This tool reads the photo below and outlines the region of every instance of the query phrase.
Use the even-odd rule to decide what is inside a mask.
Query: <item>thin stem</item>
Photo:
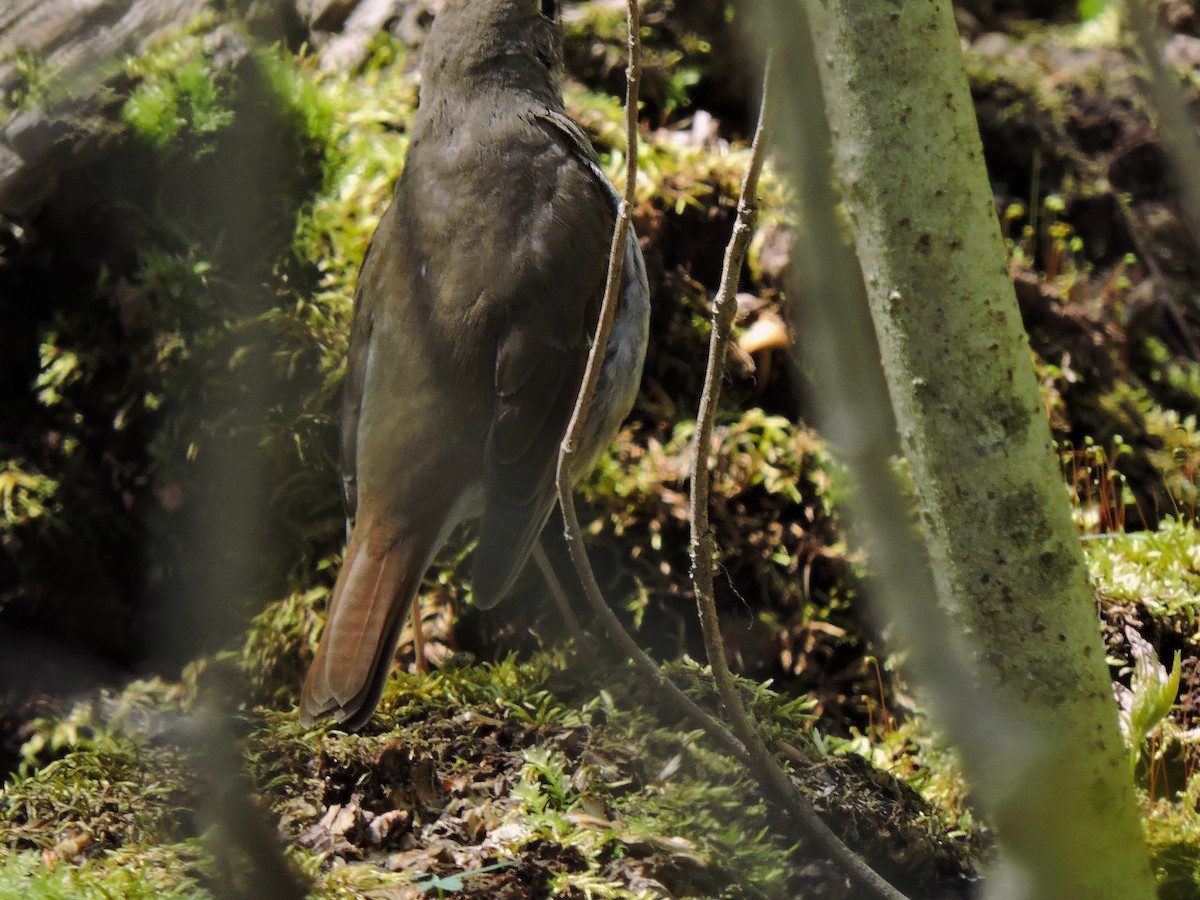
[[[560,452],[556,472],[556,484],[567,527],[568,542],[580,530],[571,495],[573,487],[573,466],[598,382],[616,311],[618,294],[622,284],[626,245],[635,193],[637,169],[637,99],[640,83],[640,15],[636,0],[628,0],[629,16],[629,65],[627,69],[626,124],[627,156],[625,189],[622,201],[618,206],[610,250],[609,264],[602,305],[581,388]]]
[[[617,295],[622,282],[626,244],[637,178],[637,107],[640,82],[640,13],[636,0],[628,0],[629,64],[627,71],[626,119],[627,156],[624,197],[618,209],[610,251],[609,266],[602,307],[579,396],[560,452],[556,472],[556,487],[564,521],[566,542],[587,599],[609,637],[617,643],[657,692],[716,740],[725,751],[743,761],[749,761],[746,751],[732,734],[663,675],[657,666],[625,630],[604,599],[587,556],[573,498],[573,465],[596,387],[616,308]]]
[[[692,449],[691,470],[693,474],[690,494],[692,575],[698,597],[711,601],[713,590],[714,543],[709,523],[709,499],[710,485],[708,459],[724,368],[725,356],[737,307],[736,292],[738,279],[752,234],[757,212],[757,186],[762,166],[765,144],[769,134],[769,118],[766,114],[772,67],[768,61],[763,87],[759,118],[752,144],[750,161],[742,182],[733,232],[725,253],[720,283],[714,302],[708,360],[698,414],[697,426]],[[707,605],[702,599],[700,612],[703,624]]]
[[[629,64],[627,70],[626,120],[627,160],[624,196],[618,207],[611,245],[607,278],[600,315],[591,347],[580,392],[559,455],[556,472],[556,487],[564,520],[567,545],[589,601],[601,594],[584,547],[572,493],[574,484],[574,463],[598,382],[616,310],[618,294],[622,284],[626,246],[636,185],[637,165],[637,100],[640,83],[640,13],[636,0],[628,0],[629,38]]]
[[[1163,39],[1155,17],[1157,12],[1144,0],[1130,0],[1126,10],[1140,53],[1150,71],[1150,84],[1160,127],[1165,137],[1167,150],[1180,188],[1179,196],[1184,222],[1194,245],[1200,248],[1200,143],[1196,139],[1194,123],[1176,73],[1169,67],[1163,53]],[[1182,315],[1176,302],[1171,298],[1166,306],[1190,355],[1195,359],[1200,352],[1182,322]],[[1152,253],[1140,252],[1140,256],[1154,271],[1159,268]],[[1142,230],[1136,225],[1131,230],[1135,237]]]
[[[1159,121],[1180,187],[1180,200],[1193,241],[1200,245],[1200,145],[1197,141],[1191,116],[1188,111],[1186,98],[1178,82],[1178,76],[1168,65],[1163,54],[1163,43],[1155,17],[1155,12],[1145,0],[1131,0],[1127,7],[1128,18],[1140,52],[1150,72],[1150,83]]]
[[[734,732],[753,761],[750,770],[767,797],[782,801],[789,816],[853,878],[875,895],[890,900],[903,900],[904,896],[879,875],[823,822],[808,798],[779,766],[737,693],[735,681],[726,661],[714,597],[714,541],[709,522],[709,451],[736,305],[736,289],[757,212],[757,187],[770,128],[772,66],[769,58],[762,87],[762,99],[748,167],[742,182],[735,224],[726,250],[719,289],[713,303],[713,317],[708,359],[692,452],[692,478],[690,491],[692,576],[707,655],[721,701]]]

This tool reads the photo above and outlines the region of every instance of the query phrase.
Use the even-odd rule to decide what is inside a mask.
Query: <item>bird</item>
[[[474,605],[491,609],[511,590],[554,507],[557,457],[573,410],[599,316],[620,195],[606,176],[589,139],[565,111],[562,92],[563,34],[559,0],[446,0],[427,34],[419,71],[419,97],[404,165],[391,200],[370,241],[357,280],[343,398],[340,464],[348,538],[323,632],[301,690],[300,719],[307,728],[328,718],[345,731],[360,730],[375,713],[410,606],[416,633],[418,594],[423,576],[451,531],[465,520],[480,519],[470,573]],[[645,357],[650,304],[646,269],[636,234],[629,228],[615,319],[571,477],[577,480],[592,468],[634,405]]]

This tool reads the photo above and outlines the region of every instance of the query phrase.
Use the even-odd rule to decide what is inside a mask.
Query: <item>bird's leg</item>
[[[413,596],[411,612],[411,625],[413,633],[414,653],[417,673],[423,675],[428,673],[428,666],[425,653],[425,644],[421,614],[420,597],[419,591]]]
[[[532,547],[532,555],[547,585],[551,598],[558,609],[571,636],[580,638],[582,630],[580,624],[571,607],[566,593],[553,568],[540,537]]]

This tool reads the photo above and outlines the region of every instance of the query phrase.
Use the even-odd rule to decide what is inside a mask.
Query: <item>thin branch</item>
[[[1145,0],[1131,0],[1127,8],[1128,19],[1141,54],[1150,72],[1150,84],[1160,127],[1165,137],[1168,152],[1180,189],[1180,202],[1183,209],[1183,220],[1194,245],[1200,249],[1200,143],[1196,139],[1194,123],[1188,109],[1187,100],[1176,75],[1168,65],[1163,52],[1163,39],[1152,9]],[[1186,349],[1192,358],[1200,356],[1195,343],[1185,327],[1176,300],[1167,299],[1166,308],[1173,318]],[[1140,251],[1139,256],[1153,271],[1159,268],[1152,254]],[[1131,231],[1137,244],[1140,230],[1135,224]]]
[[[581,388],[560,452],[556,472],[556,486],[567,522],[568,541],[579,529],[571,496],[573,486],[574,464],[600,375],[615,316],[618,297],[623,281],[625,252],[636,188],[638,142],[637,121],[637,100],[640,84],[640,13],[636,0],[628,0],[629,30],[629,65],[627,69],[626,122],[626,182],[623,198],[618,206],[610,250],[608,272],[599,319],[593,339]]]
[[[725,253],[719,288],[714,300],[708,360],[697,419],[697,426],[692,448],[691,470],[693,474],[690,493],[692,573],[706,635],[709,631],[708,625],[716,626],[714,606],[712,622],[705,621],[713,595],[714,542],[709,523],[709,497],[710,485],[708,460],[726,355],[737,305],[736,288],[757,215],[757,186],[762,167],[765,143],[769,137],[769,118],[766,114],[772,67],[768,64],[764,79],[759,117],[751,149],[750,161],[742,182],[733,232]]]
[[[719,288],[714,303],[708,360],[692,452],[691,531],[692,575],[708,659],[721,700],[734,732],[752,759],[750,772],[760,784],[766,797],[782,801],[789,816],[855,880],[878,897],[901,900],[905,897],[880,876],[823,822],[808,798],[779,766],[737,693],[735,681],[726,661],[714,597],[714,539],[709,523],[709,452],[736,303],[736,288],[757,213],[757,187],[770,128],[772,66],[769,58],[764,77],[759,117],[751,149],[751,159],[742,182],[735,224],[726,250]]]
[[[1152,10],[1146,0],[1131,0],[1127,7],[1129,22],[1137,41],[1138,48],[1150,72],[1150,84],[1159,120],[1179,185],[1185,220],[1194,243],[1200,246],[1200,148],[1184,94],[1178,82],[1178,76],[1172,71],[1164,57],[1162,39]]]
[[[618,643],[646,679],[655,686],[658,693],[717,741],[725,751],[743,761],[749,760],[746,751],[733,735],[661,673],[658,667],[625,630],[604,599],[587,556],[573,498],[573,471],[579,445],[598,381],[615,315],[618,293],[622,285],[625,255],[637,178],[637,108],[640,83],[640,13],[636,0],[628,0],[629,60],[627,71],[626,121],[627,158],[624,196],[618,208],[610,251],[609,266],[602,307],[579,395],[561,448],[556,470],[556,487],[564,521],[566,542],[588,601],[610,638]]]

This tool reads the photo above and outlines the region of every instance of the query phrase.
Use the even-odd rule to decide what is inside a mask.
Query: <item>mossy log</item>
[[[212,0],[35,0],[13,0],[0,11],[0,104],[5,113],[0,128],[0,215],[17,218],[36,205],[51,191],[61,169],[74,167],[91,158],[103,142],[107,127],[105,84],[123,56],[143,50],[157,38],[178,28],[212,4]]]
[[[280,40],[294,46],[310,39],[309,27],[337,27],[357,3],[352,0],[254,0],[234,5],[233,12],[214,0],[10,0],[0,8],[0,217],[19,220],[45,199],[63,173],[78,168],[95,157],[110,132],[112,95],[107,88],[120,73],[123,59],[137,55],[208,11],[224,20],[235,18],[255,37],[268,44]]]

